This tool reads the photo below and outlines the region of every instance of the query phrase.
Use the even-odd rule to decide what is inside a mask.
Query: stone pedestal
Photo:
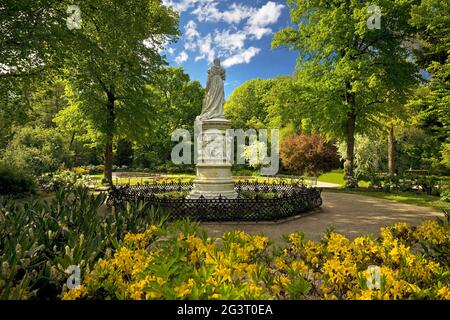
[[[233,136],[228,137],[226,133],[231,127],[231,122],[224,118],[216,118],[205,120],[196,119],[196,131],[197,139],[196,143],[197,161],[197,173],[193,188],[188,198],[198,198],[202,196],[205,198],[216,198],[220,196],[224,198],[236,198],[237,194],[234,188],[234,183],[231,173],[231,157],[233,145]]]

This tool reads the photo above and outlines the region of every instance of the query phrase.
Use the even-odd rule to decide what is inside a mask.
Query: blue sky
[[[225,83],[225,93],[227,98],[236,87],[248,80],[256,78],[271,78],[279,75],[292,74],[296,63],[297,53],[289,51],[283,48],[271,49],[271,43],[274,33],[290,23],[289,12],[284,0],[162,0],[166,5],[170,5],[180,13],[180,30],[182,34],[177,43],[169,45],[166,49],[165,53],[167,61],[173,66],[182,66],[193,80],[199,80],[204,87],[207,77],[207,70],[210,66],[214,57],[219,57],[227,71],[227,79]]]

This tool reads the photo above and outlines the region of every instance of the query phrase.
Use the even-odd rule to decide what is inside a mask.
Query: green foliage
[[[413,175],[404,173],[406,174],[396,175],[392,177],[383,175],[376,175],[374,174],[367,177],[370,182],[370,186],[380,191],[391,192],[420,192],[429,195],[439,196],[447,187],[449,183],[449,180],[438,176],[428,175]]]
[[[398,143],[396,148],[397,166],[400,172],[407,170],[424,169],[434,172],[439,173],[442,166],[439,163],[439,153],[440,143],[431,135],[427,134],[425,130],[423,129],[412,126],[405,126],[403,127],[399,127],[396,133],[396,139]]]
[[[201,112],[204,90],[198,81],[191,81],[189,75],[184,72],[182,68],[177,68],[170,67],[166,68],[161,68],[155,76],[155,82],[147,85],[143,101],[139,102],[152,112],[151,122],[148,123],[148,127],[138,136],[134,137],[137,142],[136,154],[137,165],[148,167],[152,167],[167,163],[168,167],[171,159],[171,151],[174,144],[171,140],[172,133],[177,129],[187,129],[193,137],[193,128],[195,119]],[[131,126],[129,129],[134,130]]]
[[[14,167],[5,164],[0,161],[0,195],[22,196],[34,193],[34,189],[35,187],[33,179],[22,171]]]
[[[41,83],[32,91],[30,102],[30,108],[27,115],[28,121],[26,122],[35,126],[45,128],[55,128],[54,118],[59,112],[67,107],[66,88],[67,82],[57,78],[51,78],[46,81]]]
[[[411,101],[411,105],[415,107],[415,111],[419,112],[417,116],[418,124],[425,130],[432,135],[435,141],[441,143],[441,158],[435,157],[444,165],[450,169],[450,161],[448,161],[450,153],[448,146],[450,142],[450,46],[450,40],[448,22],[450,19],[450,6],[448,1],[423,0],[412,9],[410,22],[417,30],[416,38],[418,40],[413,47],[414,56],[418,64],[430,74],[430,78],[428,82],[425,86],[418,89],[415,96]]]
[[[141,203],[128,204],[124,210],[119,212],[115,211],[111,215],[103,216],[99,214],[99,209],[105,201],[105,194],[91,195],[83,187],[71,190],[61,190],[56,193],[56,197],[50,201],[41,203],[36,202],[20,205],[5,199],[0,199],[0,261],[2,268],[0,275],[0,299],[54,299],[61,293],[68,277],[66,271],[69,266],[74,265],[79,266],[83,273],[88,273],[98,259],[109,255],[112,248],[118,247],[127,232],[142,232],[150,225],[163,223],[164,219],[161,213]]]
[[[441,200],[443,201],[450,202],[450,189],[446,189],[448,190],[444,190],[442,193],[441,191]]]
[[[271,199],[280,197],[280,194],[276,192],[265,192],[247,191],[243,190],[245,191],[240,191],[239,195],[243,197],[243,198],[254,199]]]
[[[115,160],[115,164],[119,166],[129,166],[132,164],[133,158],[133,151],[132,144],[131,142],[126,140],[120,139],[117,143],[116,153]]]
[[[154,167],[155,171],[158,172],[162,172],[170,174],[195,174],[196,170],[196,169],[195,165],[176,165],[169,161],[163,164]]]
[[[386,144],[383,138],[378,135],[373,135],[369,136],[357,134],[355,138],[355,174],[358,180],[364,179],[368,179],[378,173],[386,171],[386,162],[387,152]],[[343,141],[339,141],[337,149],[341,160],[344,160],[346,156],[347,144]]]
[[[67,190],[71,190],[75,187],[86,187],[94,184],[92,180],[88,175],[67,170],[60,170],[53,173],[47,173],[40,176],[36,179],[38,185],[41,190],[48,192],[54,192],[61,189]]]
[[[299,134],[308,132],[307,121],[303,116],[301,109],[302,105],[301,96],[301,87],[295,77],[284,76],[273,79],[273,84],[263,97],[263,101],[267,104],[267,117],[269,126],[275,128],[281,128],[281,138],[284,138],[285,136]]]
[[[268,91],[272,88],[276,81],[273,79],[253,79],[236,88],[228,99],[225,104],[225,113],[228,119],[230,119],[234,128],[239,128],[243,129],[250,128],[267,128],[268,121],[267,117],[268,113],[268,104],[263,100]]]
[[[73,47],[64,64],[64,75],[70,83],[69,105],[73,112],[65,112],[59,122],[67,122],[74,126],[78,125],[87,129],[87,134],[98,144],[104,148],[105,182],[112,184],[112,175],[113,141],[117,134],[129,140],[134,140],[138,137],[145,138],[144,134],[149,126],[154,115],[152,111],[143,101],[145,94],[145,85],[152,82],[164,61],[159,52],[167,42],[173,41],[178,34],[178,16],[171,8],[164,6],[160,0],[134,0],[130,3],[117,0],[107,2],[96,0],[88,0],[81,7],[84,16],[91,18],[84,19],[82,28],[73,32]],[[83,120],[81,122],[71,119],[72,115]]]
[[[297,75],[300,109],[302,116],[310,119],[312,128],[330,137],[343,138],[348,142],[350,147],[346,155],[346,180],[352,177],[354,164],[352,143],[355,133],[367,132],[372,128],[379,126],[383,116],[395,113],[395,108],[405,102],[411,88],[416,82],[417,67],[408,58],[408,52],[402,44],[406,35],[412,34],[408,19],[413,0],[380,0],[372,3],[356,0],[338,2],[292,0],[288,2],[293,25],[285,28],[275,34],[272,45],[275,47],[284,46],[299,52]],[[381,29],[369,29],[366,24],[369,15],[366,10],[370,4],[379,5],[382,9]]]
[[[328,172],[338,167],[339,161],[337,154],[337,150],[333,143],[328,142],[321,136],[317,134],[305,135],[291,136],[284,139],[280,148],[280,155],[283,165],[288,169],[300,175],[305,174],[316,177],[323,173]]]
[[[444,165],[448,168],[450,168],[450,143],[443,143],[441,147],[441,154],[442,158],[441,163]]]
[[[55,129],[45,129],[37,127],[23,127],[17,132],[5,151],[3,155],[3,161],[7,163],[12,163],[17,167],[33,175],[39,175],[43,173],[57,170],[62,165],[68,161],[70,154],[62,137]]]
[[[417,62],[423,67],[428,67],[435,62],[445,63],[448,56],[448,52],[450,43],[450,36],[448,32],[449,28],[448,23],[450,16],[450,5],[447,1],[425,0],[421,0],[412,8],[411,13],[410,24],[416,28],[417,33],[417,37],[419,41],[419,46],[413,47]]]

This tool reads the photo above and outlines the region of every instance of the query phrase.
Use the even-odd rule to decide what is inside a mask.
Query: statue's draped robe
[[[208,80],[206,90],[206,95],[203,104],[202,112],[200,116],[201,119],[204,120],[215,118],[224,118],[224,89],[225,71],[222,67],[218,66],[213,66],[208,72]]]

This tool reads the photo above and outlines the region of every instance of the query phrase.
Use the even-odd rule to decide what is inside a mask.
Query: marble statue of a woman
[[[203,106],[202,111],[199,117],[202,120],[206,120],[216,118],[224,118],[224,105],[225,101],[224,96],[224,90],[225,70],[221,67],[219,59],[215,59],[214,64],[208,71],[208,77],[206,89],[206,94],[203,102]]]

